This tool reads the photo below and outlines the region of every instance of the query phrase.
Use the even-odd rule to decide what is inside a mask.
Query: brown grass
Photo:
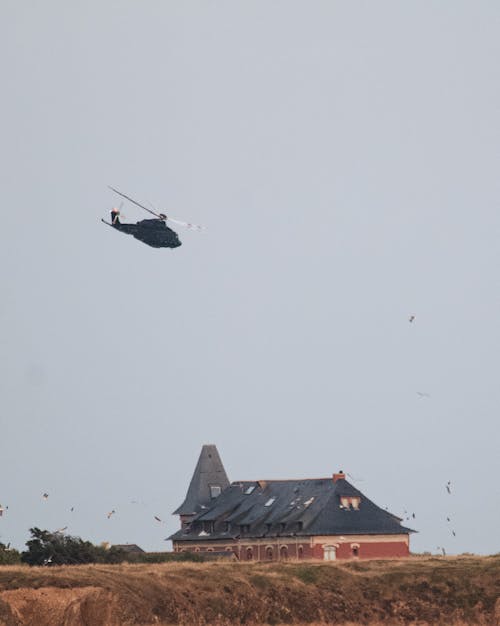
[[[72,626],[165,625],[182,624],[192,626],[216,625],[220,626],[268,624],[367,626],[500,626],[500,556],[488,557],[444,557],[414,558],[391,561],[361,561],[342,563],[303,563],[293,562],[277,564],[191,563],[96,565],[53,567],[0,566],[0,626]]]

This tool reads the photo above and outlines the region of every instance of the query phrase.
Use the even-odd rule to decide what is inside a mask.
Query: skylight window
[[[275,502],[276,498],[277,497],[273,497],[271,498],[263,505],[267,507],[272,505]]]
[[[244,493],[245,495],[249,495],[254,491],[255,487],[255,485],[251,485],[246,489]]]
[[[307,507],[314,501],[315,497],[312,497],[310,498],[306,501],[304,503],[304,507]]]

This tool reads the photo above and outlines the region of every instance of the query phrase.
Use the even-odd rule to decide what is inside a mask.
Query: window
[[[220,495],[222,490],[220,485],[210,485],[210,495],[212,499],[216,498]]]
[[[246,550],[246,560],[250,560],[249,561],[253,559],[253,549],[250,547],[249,546]]]
[[[250,530],[250,525],[246,524],[242,524],[244,525],[240,525],[240,531],[243,535],[243,533],[248,533]]]
[[[306,501],[304,503],[304,507],[308,508],[307,507],[314,501],[315,497],[311,497]]]
[[[286,523],[280,523],[280,531],[281,533],[285,531],[286,527]]]
[[[303,558],[303,546],[299,546],[298,549],[298,558],[301,559]]]
[[[335,546],[324,546],[324,560],[331,561],[336,559],[336,550]]]
[[[255,485],[251,485],[246,489],[244,493],[245,495],[249,495],[254,491],[255,487]]]
[[[352,547],[352,556],[354,557],[358,557],[359,555],[359,547]]]
[[[359,510],[361,499],[357,496],[340,496],[340,508],[346,509],[348,510],[352,508],[352,510]]]
[[[267,500],[267,502],[263,505],[267,507],[272,505],[275,502],[276,498],[277,497],[271,497],[271,498]]]
[[[214,528],[214,522],[212,521],[204,521],[203,524],[203,530],[208,534],[213,532]]]
[[[287,560],[288,558],[288,550],[287,546],[281,546],[280,551],[280,559],[283,560]]]
[[[266,559],[269,560],[273,560],[273,549],[271,546],[267,546],[265,554],[266,554]]]

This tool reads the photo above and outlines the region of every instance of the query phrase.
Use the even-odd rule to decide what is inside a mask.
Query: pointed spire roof
[[[193,476],[191,480],[185,500],[173,513],[179,515],[191,515],[200,512],[202,508],[211,506],[218,490],[211,487],[220,487],[220,492],[224,491],[229,485],[229,481],[218,452],[216,446],[212,444],[205,444],[202,448]]]

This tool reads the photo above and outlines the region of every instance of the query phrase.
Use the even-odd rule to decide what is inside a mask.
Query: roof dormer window
[[[248,487],[247,488],[244,492],[245,495],[249,495],[254,491],[255,487],[255,485],[252,485]]]
[[[268,499],[264,505],[264,506],[268,507],[272,505],[275,502],[276,498],[277,497],[270,497],[272,498]]]
[[[217,498],[221,493],[222,490],[220,485],[210,485],[210,497],[213,499]]]
[[[352,508],[352,510],[359,510],[360,502],[360,497],[356,496],[341,496],[340,501],[340,507],[344,509],[348,510]]]

